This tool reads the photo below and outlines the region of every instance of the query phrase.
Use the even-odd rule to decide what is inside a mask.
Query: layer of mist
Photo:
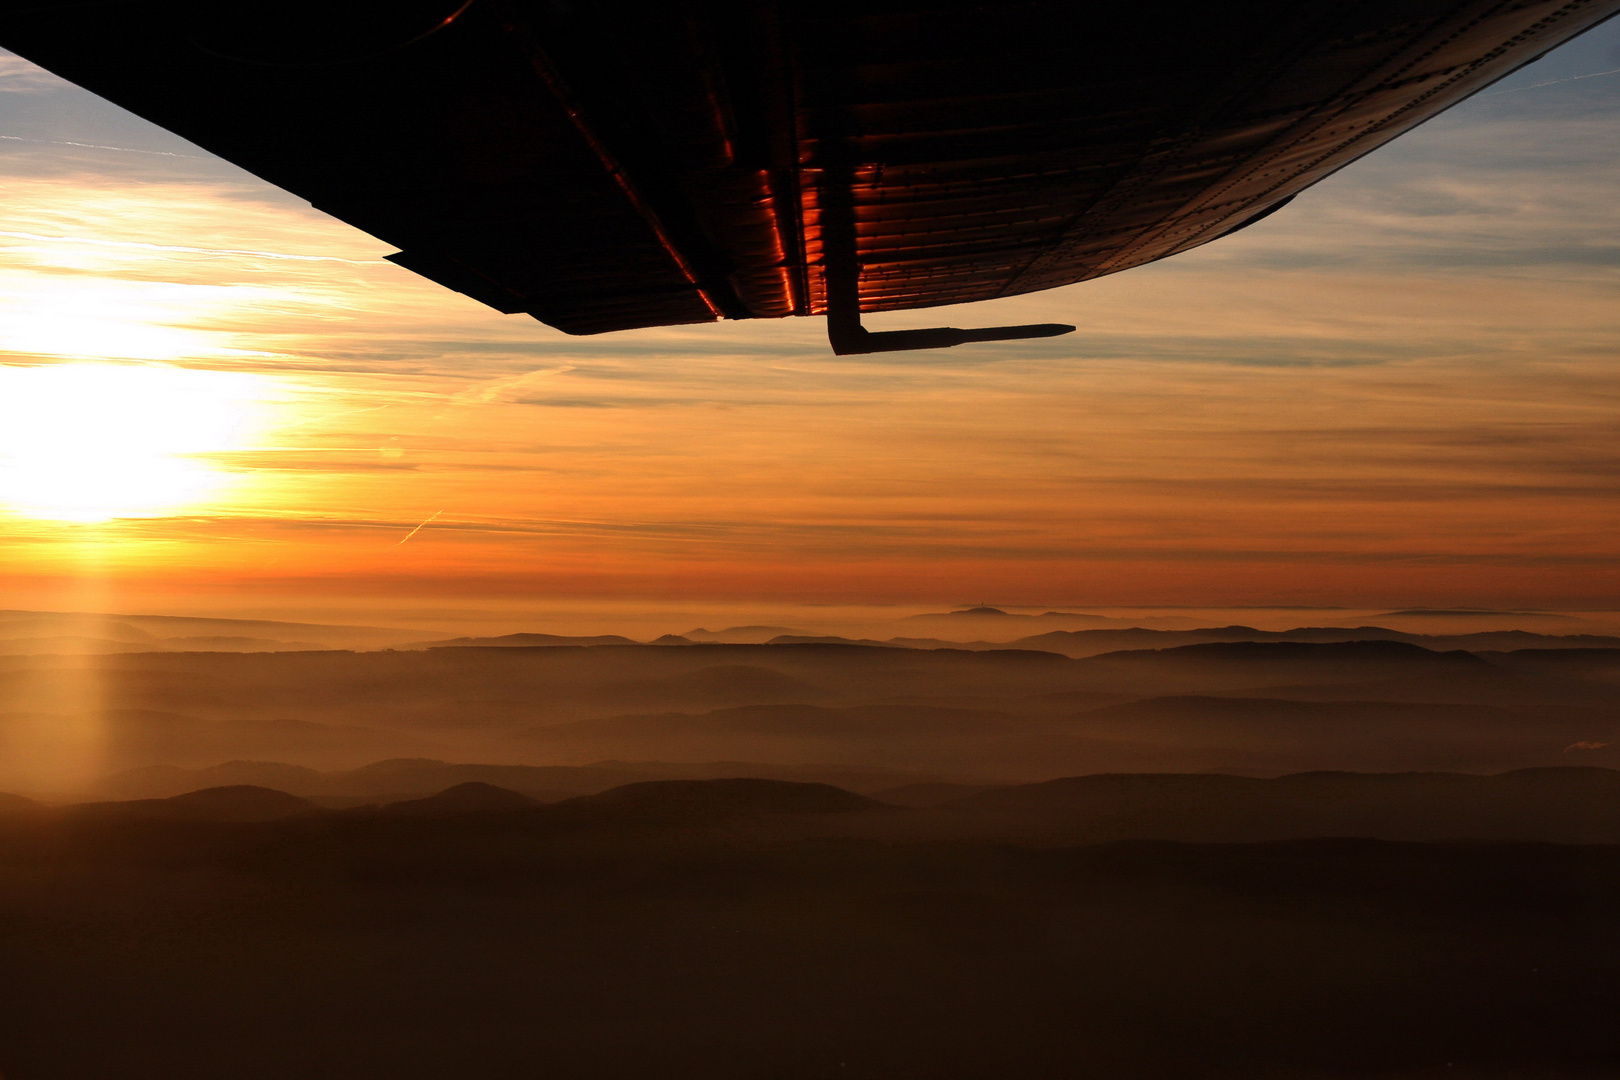
[[[140,621],[138,616],[37,616],[0,660],[0,957],[19,1002],[0,1012],[0,1076],[17,1078],[546,1077],[1066,1077],[1597,1077],[1620,1071],[1609,1023],[1620,1000],[1620,642],[1570,626],[1456,628],[1469,613],[1403,613],[1406,624],[1288,628],[1090,625],[1079,615],[972,611],[925,617],[880,640],[766,621],[656,637],[530,633],[441,639],[366,627]],[[1011,645],[977,629],[1017,625]]]
[[[1620,765],[1620,649],[1538,641],[1510,650],[1437,648],[1402,639],[1304,640],[1320,630],[1241,641],[1210,641],[1078,656],[1024,648],[967,649],[805,642],[722,644],[461,645],[382,651],[198,652],[0,656],[0,788],[58,800],[115,788],[131,770],[207,769],[233,761],[267,762],[331,772],[401,757],[508,766],[593,766],[603,762],[747,763],[747,774],[793,779],[783,768],[860,769],[920,782],[1015,783],[1102,772],[1216,772],[1264,776],[1313,770],[1498,772],[1531,767]],[[1526,634],[1492,634],[1484,644],[1522,646]],[[529,787],[579,792],[577,784],[537,781]]]

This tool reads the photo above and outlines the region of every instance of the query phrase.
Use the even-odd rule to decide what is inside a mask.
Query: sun
[[[261,378],[247,374],[188,369],[156,364],[69,363],[35,367],[0,367],[0,501],[13,513],[44,520],[86,523],[165,514],[205,502],[229,484],[230,475],[199,456],[238,448],[255,420],[262,394]]]

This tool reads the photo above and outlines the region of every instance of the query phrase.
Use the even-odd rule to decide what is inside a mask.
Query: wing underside
[[[0,6],[0,44],[235,163],[400,249],[393,261],[505,312],[524,312],[569,333],[827,312],[829,278],[849,280],[861,312],[889,311],[986,300],[1083,281],[1183,252],[1243,226],[1334,171],[1620,9],[1620,0],[1171,3],[901,0],[356,0],[346,5],[245,0],[232,9],[168,0],[83,4],[38,2]]]

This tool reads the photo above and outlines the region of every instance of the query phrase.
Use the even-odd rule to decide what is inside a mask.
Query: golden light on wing
[[[260,421],[265,380],[249,374],[193,370],[150,364],[73,363],[35,367],[0,367],[0,501],[13,513],[44,520],[91,522],[168,513],[200,503],[221,492],[232,478],[201,455],[237,449]]]

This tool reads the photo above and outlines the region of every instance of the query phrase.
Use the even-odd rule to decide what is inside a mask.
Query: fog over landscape
[[[522,632],[432,640],[389,628],[38,612],[4,614],[9,650],[1,659],[0,958],[30,994],[0,1019],[7,1076],[212,1075],[401,1076],[754,1076],[1202,1075],[1601,1076],[1616,1063],[1609,1028],[1620,942],[1606,899],[1620,889],[1620,643],[1601,614],[1407,611],[1345,626],[1160,628],[1083,612],[1013,614],[982,606],[898,616],[881,642],[764,623],[653,637]]]
[[[56,800],[102,790],[176,794],[186,771],[229,767],[245,779],[253,762],[335,772],[404,758],[554,769],[522,787],[587,794],[593,782],[568,783],[556,769],[609,762],[728,769],[866,769],[878,776],[969,784],[1029,782],[1099,772],[1217,772],[1260,777],[1319,770],[1484,772],[1620,762],[1620,637],[1569,630],[1603,628],[1601,619],[1528,617],[1548,629],[1429,632],[1370,626],[1058,629],[995,643],[984,639],[1049,626],[1116,620],[1075,612],[1023,616],[983,607],[901,617],[893,625],[915,633],[965,629],[965,643],[911,636],[876,641],[760,625],[636,640],[620,635],[515,634],[379,644],[400,630],[38,613],[5,615],[12,652],[0,657],[0,717],[5,786]],[[1389,623],[1498,623],[1505,615],[1387,613]],[[318,648],[295,641],[300,634],[352,646]],[[328,795],[350,794],[335,777]]]

